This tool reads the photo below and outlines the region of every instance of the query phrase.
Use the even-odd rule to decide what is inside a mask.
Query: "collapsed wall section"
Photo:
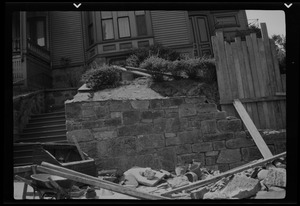
[[[150,167],[154,169],[162,169],[173,171],[177,163],[186,163],[194,159],[201,162],[203,166],[216,170],[225,171],[262,157],[254,142],[248,132],[244,131],[241,120],[236,118],[228,119],[225,111],[218,111],[215,104],[207,103],[205,97],[178,97],[170,98],[139,100],[74,101],[66,101],[66,113],[67,137],[70,141],[76,137],[82,150],[95,160],[98,170],[105,169],[116,169],[127,170],[133,166]],[[285,151],[285,132],[277,132],[273,134],[262,134],[273,155]]]

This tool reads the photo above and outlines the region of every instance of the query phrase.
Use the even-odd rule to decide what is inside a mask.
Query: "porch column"
[[[27,17],[26,12],[22,11],[20,13],[20,49],[21,55],[22,67],[24,82],[24,86],[27,87],[27,78],[26,55],[25,57],[27,50],[27,35],[26,31],[27,27],[26,28],[27,22]]]

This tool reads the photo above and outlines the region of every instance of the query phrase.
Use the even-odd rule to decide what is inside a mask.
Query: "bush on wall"
[[[154,56],[150,56],[150,57],[145,60],[142,64],[141,62],[140,68],[145,69],[151,72],[162,72],[160,73],[168,72],[168,69],[169,61],[165,60],[165,59]],[[164,79],[162,74],[156,73],[152,73],[153,80],[156,81],[163,81]]]
[[[126,59],[126,65],[128,66],[137,67],[145,60],[151,56],[156,56],[163,59],[171,61],[176,61],[174,60],[180,59],[180,53],[174,50],[163,46],[159,44],[154,44],[149,47],[145,48],[140,48],[134,49],[131,51],[131,55]]]
[[[101,66],[99,66],[92,68],[84,73],[82,76],[82,81],[86,83],[87,87],[91,88],[94,90],[101,90],[107,88],[113,88],[117,86],[120,80],[120,76],[119,71],[118,71],[111,66],[105,65]]]

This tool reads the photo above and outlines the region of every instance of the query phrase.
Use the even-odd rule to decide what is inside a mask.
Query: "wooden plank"
[[[286,97],[284,96],[270,96],[266,97],[252,98],[250,98],[238,99],[243,103],[248,103],[259,102],[276,101],[281,101],[286,100]],[[220,101],[220,104],[232,104],[233,102],[234,101],[230,101],[226,100],[227,101]]]
[[[255,97],[261,97],[261,92],[259,86],[259,85],[257,82],[258,76],[256,68],[254,52],[253,47],[252,40],[250,36],[246,36],[246,41],[247,49],[249,56],[250,68],[252,76],[253,85]],[[256,103],[256,104],[253,105],[257,108],[258,114],[258,118],[259,116],[256,126],[259,128],[261,128],[262,123],[261,122],[261,118],[259,114],[262,113],[263,113],[262,105]]]
[[[224,84],[225,88],[223,98],[221,99],[232,99],[232,94],[229,81],[230,81],[229,75],[229,71],[227,67],[226,55],[225,50],[223,32],[216,32],[217,42],[217,47],[219,58],[219,60],[221,67],[219,68],[223,70],[221,74],[222,75],[223,75]]]
[[[245,97],[244,94],[243,83],[241,73],[239,58],[237,44],[235,43],[231,43],[233,55],[234,62],[234,66],[236,74],[237,83],[238,91],[239,98],[243,98]]]
[[[271,84],[268,71],[267,63],[263,41],[261,38],[258,38],[257,40],[261,66],[261,70],[265,91],[265,95],[272,95]],[[273,103],[269,102],[270,103],[263,103],[263,107],[267,109],[265,111],[266,121],[267,125],[266,125],[268,129],[275,129],[276,127],[276,119],[273,106]]]
[[[257,40],[256,34],[255,33],[251,33],[253,34],[250,34],[251,39],[253,48],[255,63],[255,65],[254,69],[256,70],[257,74],[257,78],[254,84],[258,84],[259,86],[260,92],[260,96],[258,97],[262,97],[265,96],[265,92],[264,81],[262,72],[261,67]],[[264,103],[257,103],[259,111],[260,125],[260,129],[265,129],[267,128],[267,124],[265,116],[266,116],[266,113],[268,113],[268,109]]]
[[[233,104],[240,116],[242,120],[246,126],[254,141],[261,153],[264,158],[269,158],[273,156],[271,152],[268,147],[264,141],[262,137],[253,123],[251,119],[247,113],[241,102],[237,99],[235,99]]]
[[[29,166],[22,166],[14,167],[14,174],[22,173],[27,172],[31,172],[32,170],[32,165],[27,165]]]
[[[145,193],[132,188],[125,187],[121,185],[107,181],[81,173],[48,163],[42,162],[41,166],[37,166],[37,169],[42,172],[45,172],[50,174],[59,176],[67,178],[71,180],[89,185],[96,186],[105,189],[113,191],[119,193],[124,194],[142,199],[150,199],[154,200],[163,199],[169,199],[167,198],[156,195]]]
[[[246,42],[244,41],[242,41],[242,49],[244,58],[245,68],[245,72],[246,74],[249,91],[249,96],[246,98],[254,98],[255,96],[253,81],[250,64],[249,59],[250,58],[249,55],[247,48]],[[250,105],[252,113],[252,116],[250,115],[252,118],[256,126],[259,125],[259,117],[256,103],[247,103]]]
[[[249,98],[250,96],[249,85],[248,85],[246,67],[244,56],[241,39],[240,37],[236,37],[235,40],[237,47],[238,54],[238,58],[240,63],[240,72],[241,74],[243,87],[244,95],[245,98]],[[252,108],[250,104],[245,104],[245,107],[250,117],[253,118],[252,109]]]
[[[276,55],[275,43],[274,41],[270,39],[271,51],[273,59],[273,63],[274,67],[275,76],[277,84],[277,92],[285,92],[285,84],[284,86],[281,84],[279,84],[283,82],[281,82],[281,78],[280,71],[278,61]],[[282,119],[282,127],[285,128],[286,126],[286,106],[285,102],[282,101],[280,104],[280,108]]]
[[[232,93],[232,98],[238,98],[238,89],[236,75],[234,64],[232,51],[232,47],[228,42],[224,42],[225,44],[225,49],[227,61],[227,67],[230,74],[229,76],[230,80],[230,86]]]
[[[217,38],[216,36],[212,36],[212,43],[214,54],[214,56],[216,64],[216,69],[217,77],[218,87],[219,91],[220,99],[224,99],[225,91],[226,87],[224,78],[222,66],[219,54],[219,51],[217,45]]]
[[[184,190],[188,190],[190,191],[215,182],[227,176],[241,172],[245,170],[259,166],[261,166],[276,159],[286,156],[286,152],[284,152],[277,155],[272,156],[266,159],[263,159],[250,164],[248,164],[234,168],[225,172],[208,179],[203,180],[192,183],[189,185],[178,188],[175,189],[164,193],[161,193],[162,196],[171,196],[172,194],[180,192]]]

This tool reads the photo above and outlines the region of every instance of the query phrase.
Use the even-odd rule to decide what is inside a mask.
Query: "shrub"
[[[166,60],[155,56],[151,56],[141,63],[140,67],[143,69],[145,69],[151,72],[153,72],[152,75],[154,81],[163,81],[164,79],[162,74],[160,74],[158,73],[168,72],[168,69],[169,61]]]
[[[193,58],[184,60],[174,61],[173,63],[172,70],[170,70],[173,75],[182,75],[184,72],[188,77],[190,79],[198,80],[209,83],[214,82],[217,80],[215,64],[215,60],[210,58],[205,57],[201,57],[199,58]]]
[[[140,64],[145,60],[151,56],[156,56],[166,60],[173,61],[180,59],[180,53],[176,51],[169,48],[163,46],[159,44],[154,44],[147,48],[140,48],[134,49],[131,51],[131,55],[126,59],[126,62],[127,66],[139,67]]]
[[[111,66],[105,65],[101,66],[98,66],[87,71],[82,75],[82,81],[84,81],[88,87],[92,88],[94,90],[99,90],[107,88],[112,88],[117,86],[120,80],[120,75],[118,71]]]

